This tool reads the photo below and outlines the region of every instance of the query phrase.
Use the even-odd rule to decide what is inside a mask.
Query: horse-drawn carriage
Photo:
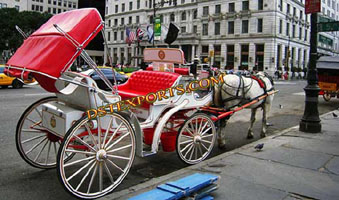
[[[335,97],[339,98],[339,59],[336,57],[331,57],[325,56],[327,57],[322,57],[318,59],[317,66],[319,81],[319,86],[321,90],[319,94],[320,95],[322,95],[325,101],[330,101],[331,97]]]
[[[153,71],[136,71],[124,85],[112,84],[100,71],[84,49],[91,40],[101,31],[104,35],[102,19],[95,9],[83,9],[66,12],[56,15],[24,41],[24,43],[6,65],[6,74],[24,79],[32,75],[46,91],[57,94],[55,96],[44,98],[36,102],[26,109],[19,120],[16,131],[16,143],[19,153],[26,162],[35,167],[44,169],[57,168],[59,179],[67,191],[80,198],[97,198],[114,190],[123,180],[128,173],[136,156],[143,157],[152,155],[158,152],[160,145],[164,151],[176,151],[182,161],[188,164],[196,164],[206,159],[211,152],[217,136],[217,129],[221,130],[220,121],[230,116],[235,112],[249,106],[256,108],[271,101],[267,96],[274,94],[270,81],[263,78],[262,84],[266,85],[267,89],[254,96],[252,88],[260,89],[258,81],[248,79],[229,74],[231,82],[226,81],[225,77],[199,80],[202,82],[197,82],[187,69],[175,69],[172,63],[183,64],[184,60],[182,51],[175,49],[146,49],[144,53],[145,61],[153,63]],[[95,81],[84,74],[67,71],[78,56],[82,57],[98,74],[112,91],[104,91],[98,88]],[[228,102],[219,102],[221,108],[226,103],[234,102],[234,105],[227,105],[227,109],[210,107],[213,100],[220,99]],[[214,88],[206,86],[213,83]],[[198,90],[198,85],[205,89]],[[213,92],[215,88],[218,92]]]

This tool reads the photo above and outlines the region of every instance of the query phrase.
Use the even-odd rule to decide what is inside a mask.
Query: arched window
[[[173,22],[175,21],[175,14],[173,12],[170,16],[170,21]]]
[[[184,21],[186,20],[186,12],[183,12],[181,16],[181,20]]]

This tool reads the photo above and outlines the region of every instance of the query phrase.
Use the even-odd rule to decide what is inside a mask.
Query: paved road
[[[18,120],[24,109],[38,99],[51,95],[45,92],[37,86],[32,86],[17,90],[11,89],[0,89],[0,143],[1,147],[0,156],[1,160],[0,165],[0,189],[1,199],[11,200],[12,199],[75,199],[64,191],[62,186],[57,179],[56,170],[43,170],[35,169],[31,167],[23,161],[17,152],[15,145],[15,128]],[[304,109],[304,104],[303,87],[306,85],[304,81],[296,82],[277,82],[276,87],[280,92],[275,98],[269,120],[274,126],[268,128],[269,134],[298,124]],[[130,173],[123,183],[117,190],[121,190],[148,180],[151,178],[161,176],[185,167],[185,165],[177,158],[176,153],[165,153],[161,152],[154,156],[142,159],[137,158]],[[228,139],[227,151],[228,151],[258,139],[260,132],[259,127],[261,123],[256,123],[254,130],[255,134],[255,140],[245,140],[250,113],[247,109],[234,115],[226,128]],[[325,102],[320,98],[319,109],[320,113],[325,113],[339,107],[339,100],[336,99],[330,102]],[[214,148],[213,156],[217,155],[224,152]],[[261,112],[258,112],[258,120],[260,118]]]

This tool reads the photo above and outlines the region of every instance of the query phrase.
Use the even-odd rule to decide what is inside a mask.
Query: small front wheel
[[[111,192],[121,183],[128,173],[134,160],[136,148],[135,135],[134,130],[130,123],[126,118],[119,114],[114,113],[91,120],[85,116],[74,124],[67,133],[58,153],[58,175],[61,182],[67,191],[80,198],[91,199],[100,197]],[[65,159],[69,153],[75,154],[71,159]]]
[[[177,153],[180,159],[184,162],[191,165],[196,164],[206,159],[209,155],[213,149],[216,137],[216,129],[214,123],[208,115],[201,113],[196,113],[187,120],[179,130],[179,133],[177,137],[176,147]]]

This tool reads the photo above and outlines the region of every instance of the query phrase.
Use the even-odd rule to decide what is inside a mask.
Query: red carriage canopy
[[[54,16],[47,22],[43,25],[28,38],[24,42],[23,44],[16,52],[7,63],[6,72],[9,75],[24,79],[27,78],[29,73],[33,75],[44,89],[51,92],[57,92],[54,86],[55,79],[59,78],[63,72],[68,69],[76,58],[81,53],[74,44],[55,28],[54,25],[55,24],[76,41],[75,44],[81,45],[81,48],[85,48],[88,44],[97,34],[103,27],[102,19],[98,11],[93,8],[89,8],[65,12]]]

